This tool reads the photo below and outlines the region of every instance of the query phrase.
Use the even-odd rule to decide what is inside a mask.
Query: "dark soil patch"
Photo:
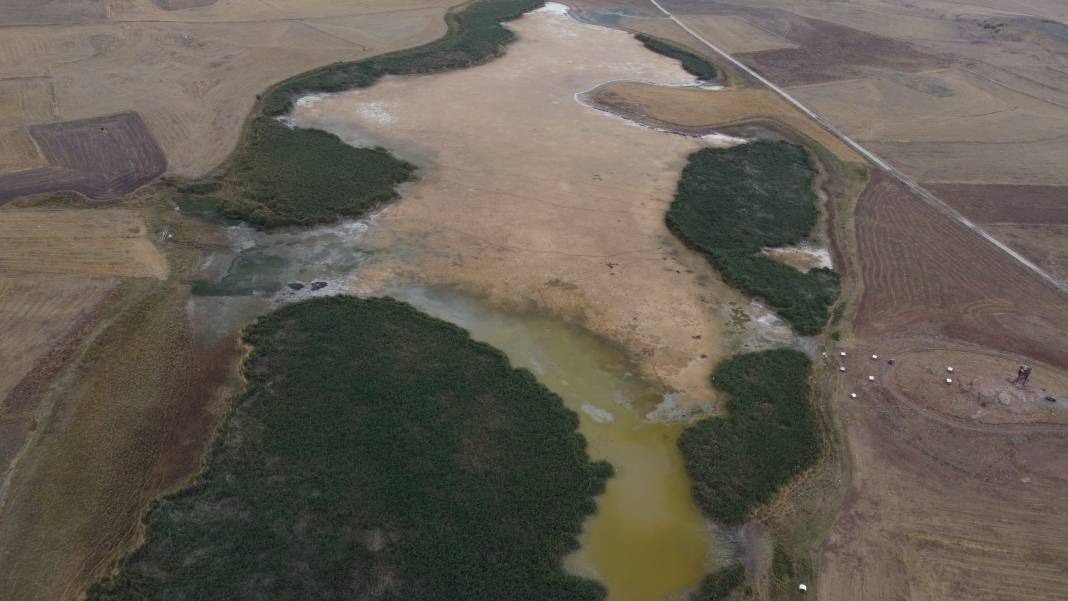
[[[879,171],[873,171],[870,182],[858,201],[855,218],[864,289],[855,325],[859,334],[871,339],[908,329],[931,336],[944,336],[1022,355],[1055,365],[1068,365],[1068,315],[1063,294],[996,247],[915,196],[899,182]]]
[[[947,60],[915,49],[907,43],[827,21],[809,18],[777,9],[732,9],[758,26],[798,44],[799,48],[786,48],[738,54],[737,58],[778,85],[789,86],[827,82],[863,76],[865,69],[874,68],[908,72],[913,72],[948,66]]]
[[[149,182],[164,172],[167,166],[166,157],[139,114],[129,112],[82,120],[33,125],[28,130],[50,166],[0,176],[0,205],[19,196],[64,191],[75,191],[95,200],[116,199]]]
[[[1050,224],[1068,224],[1068,186],[976,184],[924,184],[933,194],[959,211],[969,219],[977,223]]]

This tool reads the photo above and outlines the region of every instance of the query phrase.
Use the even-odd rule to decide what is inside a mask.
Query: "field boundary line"
[[[649,0],[657,9],[697,40],[733,65],[765,86],[831,133],[872,163],[899,181],[927,203],[967,228],[1010,256],[1023,266],[1037,275],[1062,293],[1068,295],[1068,286],[1030,261],[1014,250],[998,240],[927,190],[918,183],[854,140],[828,121],[807,107],[784,90],[709,41],[665,8],[656,0]]]

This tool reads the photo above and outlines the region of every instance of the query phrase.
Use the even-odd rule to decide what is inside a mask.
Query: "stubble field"
[[[304,1],[268,4],[238,0],[168,11],[148,0],[123,3],[47,3],[36,6],[20,3],[0,8],[0,90],[19,89],[18,95],[0,94],[18,106],[4,113],[4,126],[23,127],[38,123],[89,118],[126,111],[139,113],[165,153],[171,173],[198,176],[222,162],[236,144],[242,123],[260,93],[271,84],[297,73],[339,60],[350,60],[425,43],[445,33],[444,11],[458,2],[451,0],[388,2],[381,0],[350,0],[343,2]],[[18,163],[9,157],[0,157],[0,166]]]

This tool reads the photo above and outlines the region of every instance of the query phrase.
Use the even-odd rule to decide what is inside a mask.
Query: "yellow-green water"
[[[599,511],[587,522],[581,540],[582,548],[564,563],[573,573],[598,579],[608,588],[608,601],[657,601],[682,598],[698,584],[703,574],[716,567],[716,548],[709,527],[692,500],[690,486],[676,442],[682,426],[648,422],[641,417],[662,399],[654,390],[629,372],[623,354],[588,333],[564,322],[539,315],[518,315],[495,310],[471,298],[438,289],[410,288],[390,292],[428,313],[466,328],[472,336],[505,352],[515,366],[530,369],[539,381],[559,395],[580,416],[580,430],[587,437],[591,458],[610,461],[617,472],[597,501]]]

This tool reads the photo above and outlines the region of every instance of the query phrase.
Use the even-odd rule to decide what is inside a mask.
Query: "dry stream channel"
[[[750,348],[782,344],[791,334],[776,318],[733,292],[668,235],[662,219],[687,153],[724,139],[689,137],[643,128],[583,105],[576,95],[605,80],[630,78],[678,86],[691,80],[674,61],[647,51],[626,33],[574,21],[562,6],[551,4],[510,24],[521,36],[504,57],[480,67],[442,74],[387,79],[370,89],[305,99],[287,119],[294,124],[328,130],[352,144],[381,144],[420,166],[420,180],[402,190],[403,198],[376,215],[320,228],[265,233],[242,226],[228,227],[232,250],[210,256],[202,270],[218,282],[211,295],[194,296],[188,309],[205,334],[232,331],[278,304],[329,293],[389,294],[468,330],[472,336],[504,351],[516,367],[526,368],[577,413],[593,459],[607,459],[616,469],[583,532],[580,550],[565,560],[568,570],[603,582],[612,601],[682,600],[706,573],[724,564],[732,551],[695,506],[676,440],[685,423],[677,418],[713,400],[705,388],[710,370],[729,345]],[[690,358],[682,361],[665,351],[664,376],[655,386],[621,348],[604,341],[613,338],[631,353],[643,335],[668,350],[685,348]],[[508,96],[507,87],[528,85],[538,80],[555,96]],[[512,109],[477,104],[475,100],[515,104]],[[617,178],[614,186],[602,187],[600,174]],[[584,329],[559,316],[582,316]],[[441,231],[445,221],[464,231]],[[546,296],[548,288],[575,294]],[[543,103],[541,114],[523,103]]]

